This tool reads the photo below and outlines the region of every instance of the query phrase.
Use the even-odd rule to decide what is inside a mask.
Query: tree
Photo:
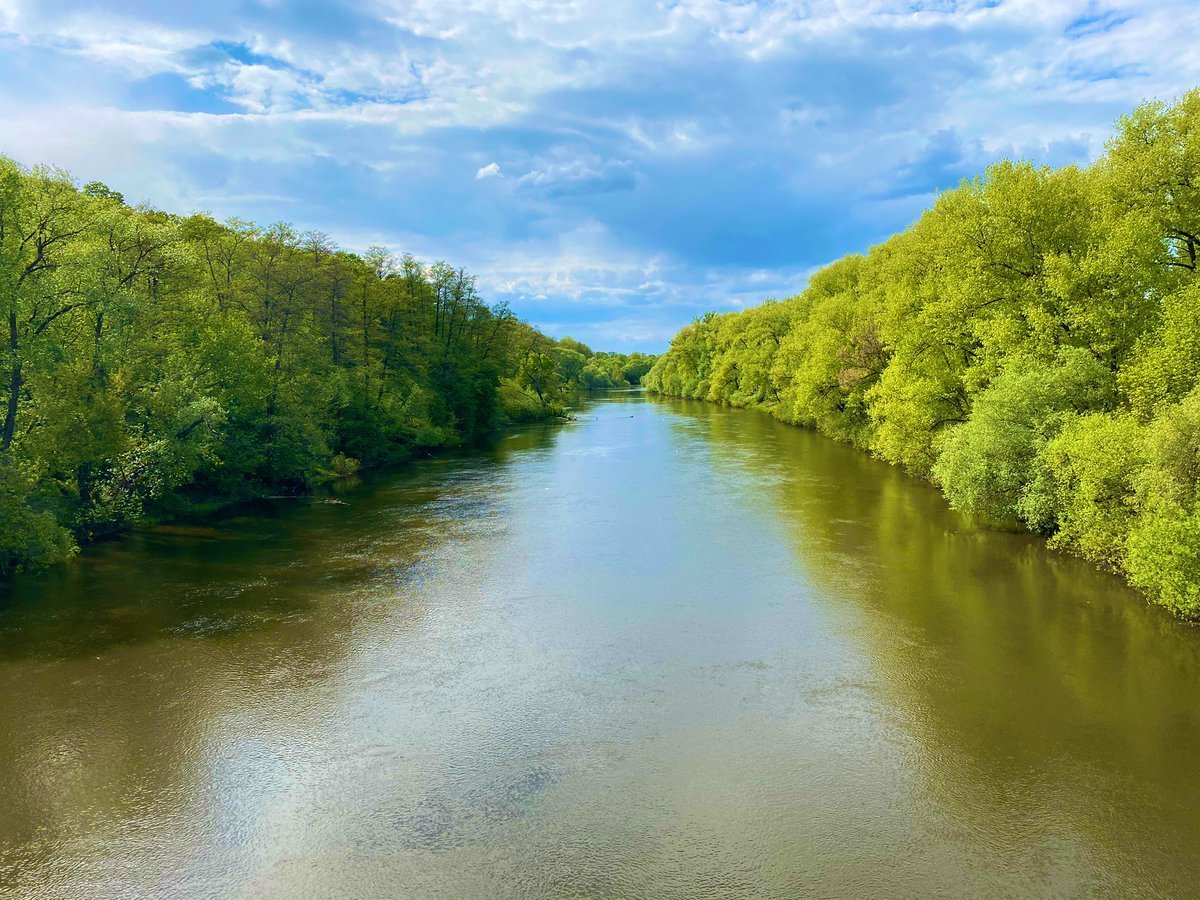
[[[1200,618],[1200,521],[1192,473],[1198,452],[1192,421],[1200,376],[1200,301],[1195,279],[1200,243],[1200,88],[1171,104],[1147,103],[1120,121],[1104,157],[1088,168],[1051,168],[1004,160],[942,195],[914,225],[864,254],[845,257],[815,274],[801,295],[732,314],[710,314],[682,329],[643,379],[657,392],[763,408],[787,422],[810,426],[938,483],[954,507],[990,518],[1020,521],[1048,535],[1052,544],[1118,571],[1177,613]]]
[[[542,407],[548,410],[558,410],[563,386],[561,377],[556,362],[550,355],[539,352],[531,352],[525,358],[519,367],[518,378],[521,386],[533,391]]]
[[[70,323],[70,317],[92,300],[82,289],[71,266],[74,239],[83,235],[88,229],[87,211],[65,173],[39,168],[25,175],[13,161],[0,157],[0,304],[5,319],[4,402],[3,423],[0,427],[0,454],[7,454],[18,436],[17,426],[29,365],[53,356],[57,333]]]
[[[297,491],[368,465],[384,465],[423,450],[455,444],[509,421],[560,413],[563,382],[577,377],[579,356],[517,319],[505,304],[485,305],[469,272],[441,263],[430,266],[375,246],[362,256],[340,250],[327,235],[278,223],[265,228],[235,220],[222,224],[203,214],[180,218],[153,209],[127,206],[119,193],[95,182],[78,189],[65,173],[0,163],[0,575],[62,559],[81,541],[159,517],[179,515],[255,495]]]

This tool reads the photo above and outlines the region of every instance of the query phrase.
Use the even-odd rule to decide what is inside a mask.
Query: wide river
[[[70,566],[13,585],[0,605],[0,895],[31,898],[310,897],[316,898],[769,897],[1195,897],[1200,891],[1200,631],[1174,622],[1112,579],[1023,535],[975,531],[930,488],[860,453],[758,414],[622,392],[583,406],[578,422],[509,433],[487,449],[441,457],[319,500],[280,500],[199,526],[158,528],[91,549]]]

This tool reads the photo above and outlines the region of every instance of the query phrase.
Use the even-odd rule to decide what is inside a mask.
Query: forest
[[[570,391],[636,384],[654,361],[651,356],[598,353],[568,337],[558,342],[518,319],[505,304],[487,305],[468,272],[441,262],[431,265],[375,247],[360,255],[340,249],[329,236],[279,223],[264,227],[235,219],[221,224],[206,214],[180,216],[126,203],[122,195],[95,181],[79,187],[67,173],[47,168],[28,169],[0,156],[0,575],[44,566],[71,556],[83,542],[143,523],[195,514],[257,496],[302,493],[320,483],[466,441],[509,423],[561,416]]]
[[[952,505],[988,527],[1023,527],[1047,536],[1050,544],[1115,572],[1180,617],[1200,619],[1200,291],[1196,258],[1200,245],[1200,88],[1171,103],[1149,102],[1119,120],[1102,156],[1090,166],[1053,168],[1006,160],[942,195],[912,226],[863,254],[849,255],[818,271],[800,295],[738,312],[706,315],[680,331],[643,381],[652,392],[765,409],[785,422],[810,427],[934,482]]]

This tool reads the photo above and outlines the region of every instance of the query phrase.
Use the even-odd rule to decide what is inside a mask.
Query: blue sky
[[[248,0],[193,3],[134,0],[0,0],[0,151],[24,163],[57,163],[83,181],[100,179],[133,199],[178,212],[197,210],[326,231],[350,250],[377,244],[469,267],[485,293],[556,336],[569,334],[602,349],[661,350],[677,328],[708,309],[733,309],[798,291],[816,267],[903,229],[942,190],[1000,157],[1019,156],[1053,164],[1088,161],[1101,152],[1115,118],[1146,98],[1168,99],[1200,83],[1200,3],[1072,0],[503,0]]]

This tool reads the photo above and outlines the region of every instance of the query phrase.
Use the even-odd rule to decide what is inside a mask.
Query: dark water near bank
[[[1117,582],[1020,535],[972,532],[935,492],[856,452],[760,415],[625,393],[588,407],[583,422],[509,434],[491,452],[427,461],[384,481],[342,493],[343,504],[289,500],[207,526],[163,528],[100,547],[52,575],[20,582],[0,607],[0,896],[25,897],[1058,897],[1200,895],[1200,634],[1149,608]]]

